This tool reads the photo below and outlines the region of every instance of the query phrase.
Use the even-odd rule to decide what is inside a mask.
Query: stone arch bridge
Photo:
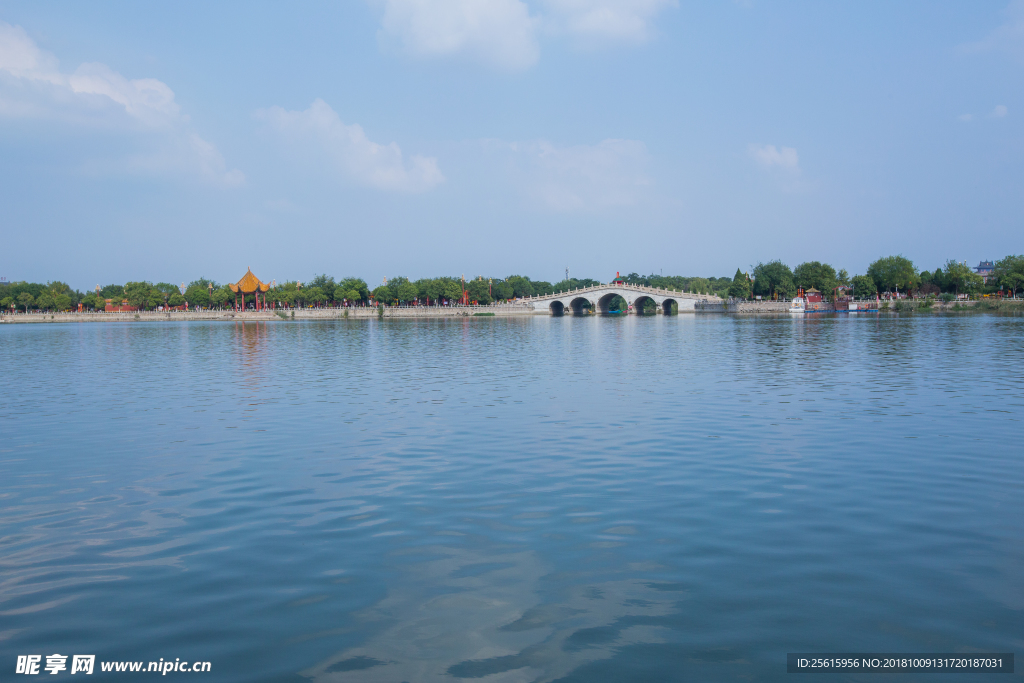
[[[613,283],[598,285],[546,295],[523,298],[519,303],[532,307],[535,313],[549,313],[555,315],[571,314],[584,315],[592,311],[601,314],[609,313],[609,305],[615,295],[625,300],[628,306],[627,312],[631,314],[642,311],[648,299],[656,304],[658,314],[694,312],[700,304],[721,304],[722,300],[714,295],[695,294],[630,284]]]

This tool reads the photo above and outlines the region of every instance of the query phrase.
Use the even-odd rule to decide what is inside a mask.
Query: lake
[[[787,652],[1011,652],[1021,649],[1024,620],[1024,318],[986,315],[877,315],[804,318],[699,314],[682,316],[236,323],[108,323],[0,326],[0,669],[11,673],[20,654],[96,654],[96,679],[133,680],[132,675],[100,672],[100,661],[210,661],[209,674],[168,673],[209,681],[770,681],[785,680]],[[919,675],[888,675],[885,680],[919,680]]]

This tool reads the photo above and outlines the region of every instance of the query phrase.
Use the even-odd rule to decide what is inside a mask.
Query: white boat
[[[802,297],[796,297],[791,301],[791,306],[788,310],[792,313],[802,313],[806,312],[806,300]]]

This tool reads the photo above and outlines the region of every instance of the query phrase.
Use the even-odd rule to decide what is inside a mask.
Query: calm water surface
[[[97,654],[97,660],[207,660],[212,673],[168,675],[210,681],[681,681],[786,680],[785,653],[793,651],[1024,651],[1024,319],[980,315],[795,319],[689,316],[644,318],[562,318],[248,323],[9,325],[0,330],[0,670],[12,675],[17,654]],[[131,674],[101,674],[94,679],[132,680]],[[933,676],[887,676],[886,680],[933,680]]]

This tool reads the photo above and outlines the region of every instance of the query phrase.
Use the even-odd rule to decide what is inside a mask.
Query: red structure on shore
[[[270,290],[270,285],[261,281],[252,274],[251,269],[247,269],[247,273],[236,284],[228,284],[231,291],[235,293],[236,297],[235,306],[236,310],[245,310],[245,295],[255,295],[255,306],[256,310],[261,310],[266,308],[266,298],[265,293]],[[239,308],[239,295],[241,295],[241,308]],[[264,296],[261,304],[260,296],[261,292]]]

